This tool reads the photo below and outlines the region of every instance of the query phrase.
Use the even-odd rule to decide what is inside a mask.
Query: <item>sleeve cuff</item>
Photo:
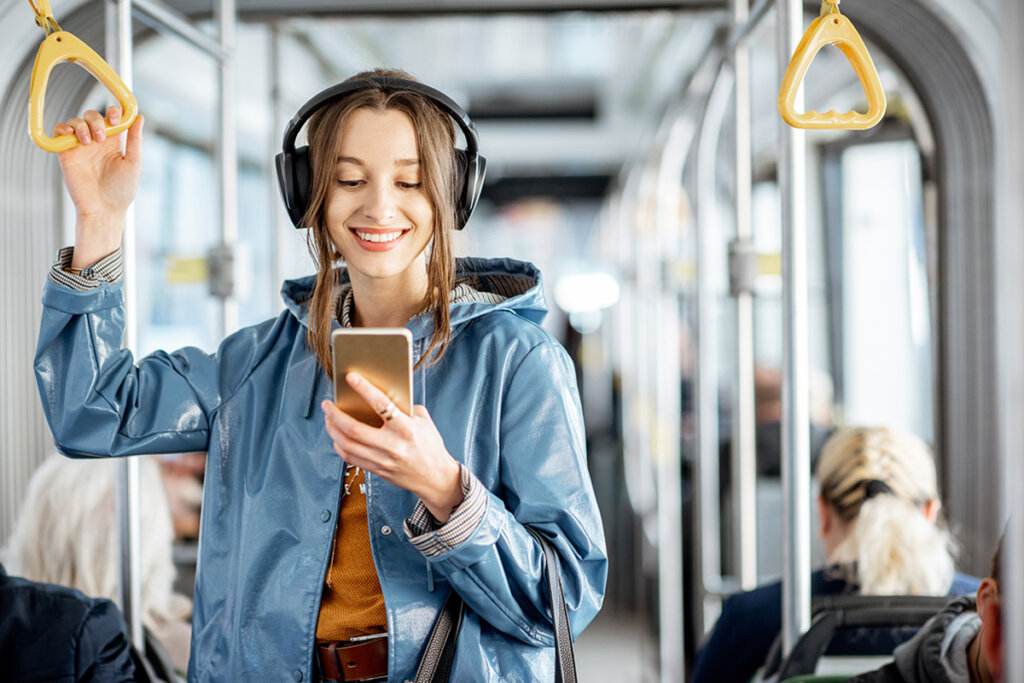
[[[122,252],[120,248],[88,267],[76,273],[69,270],[73,254],[73,247],[66,247],[59,250],[49,273],[49,280],[55,284],[73,289],[82,291],[92,289],[103,284],[111,284],[121,281],[123,277],[123,265]]]
[[[404,530],[411,543],[427,557],[437,557],[465,542],[472,534],[483,519],[486,511],[487,498],[484,486],[465,466],[460,465],[462,488],[464,499],[452,512],[447,522],[443,524],[438,523],[421,501],[417,502],[412,514],[404,523]]]

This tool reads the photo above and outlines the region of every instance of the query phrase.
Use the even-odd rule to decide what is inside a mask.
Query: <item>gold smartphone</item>
[[[412,414],[412,335],[406,328],[341,328],[334,331],[331,338],[334,370],[335,402],[341,410],[361,421],[374,426],[383,425],[382,419],[345,380],[346,372],[356,371],[387,395],[407,416]]]

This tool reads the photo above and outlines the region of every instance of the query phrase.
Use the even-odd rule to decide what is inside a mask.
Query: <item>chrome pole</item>
[[[121,608],[129,628],[130,638],[139,648],[143,644],[143,634],[141,594],[140,462],[134,457],[126,457],[119,460],[115,481],[115,514],[118,549],[118,589]],[[105,5],[105,47],[109,64],[117,64],[117,71],[126,85],[131,89],[133,82],[132,0],[118,0]],[[125,323],[124,345],[135,353],[138,348],[137,287],[135,277],[135,255],[134,210],[130,207],[126,215],[122,244],[124,271]]]
[[[1020,482],[1024,481],[1024,461],[1020,451],[1024,438],[1024,423],[1020,419],[1024,411],[1024,359],[1020,352],[1019,341],[1024,335],[1024,303],[1019,294],[1024,288],[1024,275],[1020,269],[1024,259],[1024,234],[1020,229],[1020,216],[1024,214],[1024,196],[1019,192],[1024,183],[1024,162],[1020,159],[1024,146],[1024,135],[1016,122],[1024,105],[1024,46],[1016,38],[1024,29],[1024,6],[1017,0],[1005,0],[1001,15],[1006,17],[1003,68],[1007,71],[1000,80],[1005,90],[1000,114],[1003,124],[997,128],[1006,138],[998,148],[1001,185],[998,229],[996,234],[997,300],[997,364],[999,372],[1001,504],[1001,520],[1010,519],[1004,540],[1001,591],[1003,627],[1003,681],[1024,681],[1024,648],[1018,647],[1024,640],[1024,496],[1019,495]]]
[[[720,497],[718,396],[719,392],[718,362],[719,328],[718,322],[719,296],[725,293],[718,287],[720,271],[716,266],[720,261],[723,242],[719,228],[720,219],[717,208],[716,155],[724,115],[729,103],[731,85],[728,71],[718,70],[700,121],[695,162],[696,166],[696,311],[697,323],[695,333],[697,355],[696,386],[696,431],[697,453],[695,468],[695,507],[699,515],[697,546],[702,608],[697,615],[697,632],[701,633],[717,618],[723,586],[721,571]]]
[[[681,416],[680,378],[682,373],[680,358],[680,307],[679,288],[670,268],[682,258],[681,243],[680,204],[683,171],[688,145],[684,121],[677,117],[663,149],[657,173],[656,220],[657,259],[661,281],[657,296],[658,312],[654,321],[656,350],[659,356],[655,378],[657,397],[655,438],[654,442],[657,472],[659,623],[660,651],[660,680],[664,683],[681,681],[685,670],[683,650],[684,630],[682,519]]]
[[[232,273],[235,265],[234,252],[238,238],[237,139],[235,116],[236,91],[235,82],[235,47],[236,7],[234,0],[218,0],[214,6],[219,30],[220,46],[223,54],[219,67],[219,113],[217,159],[221,201],[221,243],[218,251],[226,257],[221,263],[222,267],[232,270],[227,276],[230,284],[222,297],[221,336],[237,330],[239,323],[237,293],[234,289],[235,278]]]
[[[756,450],[755,423],[753,282],[735,291],[736,343],[731,461],[733,476],[731,484],[733,519],[733,551],[740,588],[753,589],[757,582]],[[734,77],[734,113],[736,244],[745,249],[748,258],[753,258],[751,211],[751,98],[749,52],[746,41],[737,41],[732,46],[731,60]],[[748,25],[749,0],[730,0],[734,26],[738,28]]]
[[[806,143],[804,131],[784,125],[780,117],[781,132],[778,181],[780,197],[782,237],[783,305],[782,448],[782,471],[785,525],[783,566],[782,639],[783,653],[788,654],[802,632],[806,631],[810,622],[810,507],[808,372],[807,272],[806,179]],[[803,32],[802,4],[800,0],[778,0],[778,15],[780,74],[784,73]],[[793,103],[798,111],[804,108],[802,86]]]

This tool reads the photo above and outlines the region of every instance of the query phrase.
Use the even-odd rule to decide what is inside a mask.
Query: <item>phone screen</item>
[[[381,390],[406,414],[412,415],[412,335],[406,328],[341,328],[332,332],[332,349],[334,369],[335,401],[341,410],[361,421],[374,426],[383,424],[382,418],[350,387],[345,378],[347,372],[354,370]]]

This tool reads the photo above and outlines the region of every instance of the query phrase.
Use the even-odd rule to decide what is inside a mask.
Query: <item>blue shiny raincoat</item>
[[[45,412],[59,448],[69,456],[123,455],[208,450],[194,611],[189,681],[311,681],[315,629],[336,520],[344,465],[326,432],[319,402],[333,397],[333,386],[305,342],[312,277],[284,284],[287,310],[277,318],[230,335],[213,356],[194,348],[155,353],[137,362],[121,344],[124,321],[122,286],[110,283],[84,292],[47,282],[35,369]],[[488,292],[495,283],[513,296],[451,305],[452,337],[442,360],[415,372],[415,402],[426,405],[450,453],[476,476],[488,491],[485,516],[468,540],[436,557],[424,557],[407,539],[402,526],[417,502],[413,494],[367,473],[368,525],[374,560],[386,603],[389,639],[389,681],[412,679],[428,634],[450,588],[458,591],[466,603],[451,681],[553,681],[553,643],[542,550],[523,525],[532,526],[553,539],[561,561],[562,580],[574,633],[578,635],[601,608],[608,565],[602,527],[586,465],[584,434],[573,366],[564,350],[539,324],[545,313],[539,273],[532,265],[507,259],[458,261],[457,278],[472,278],[475,289]],[[416,362],[425,349],[433,328],[430,314],[410,320]]]

